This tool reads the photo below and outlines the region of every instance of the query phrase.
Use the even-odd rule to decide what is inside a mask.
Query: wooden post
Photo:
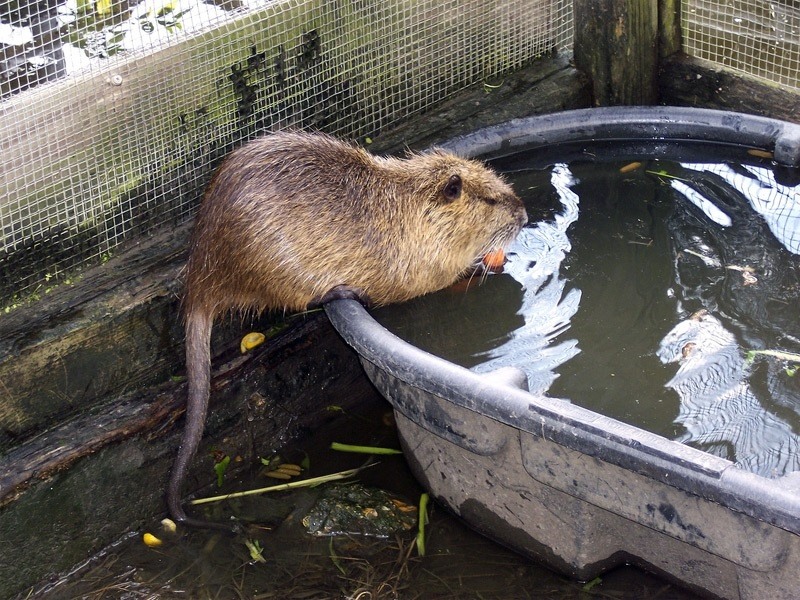
[[[576,67],[589,75],[593,83],[594,102],[596,106],[619,105],[646,105],[657,103],[658,35],[658,0],[574,0],[575,31],[574,54]]]
[[[659,56],[661,59],[678,54],[681,50],[682,36],[680,24],[680,0],[658,0],[659,44]]]

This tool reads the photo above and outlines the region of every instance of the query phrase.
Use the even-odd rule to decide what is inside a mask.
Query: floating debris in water
[[[634,171],[638,169],[642,166],[642,162],[635,161],[628,164],[624,166],[619,169],[619,173],[624,174]]]
[[[248,539],[244,541],[244,543],[248,550],[251,558],[254,562],[266,563],[266,560],[263,555],[263,548],[258,540],[253,541]]]
[[[758,279],[755,275],[755,268],[748,266],[743,267],[735,265],[727,265],[726,268],[730,270],[738,271],[741,273],[744,286],[749,286],[754,285],[758,283]]]
[[[800,354],[777,350],[766,349],[764,350],[750,350],[746,352],[746,360],[748,363],[752,363],[757,355],[768,356],[782,360],[800,363]]]
[[[772,152],[760,149],[751,148],[747,150],[747,153],[752,156],[760,158],[773,159],[774,155]]]
[[[308,514],[302,521],[303,525],[310,534],[320,536],[356,535],[385,538],[397,532],[411,530],[417,522],[415,507],[397,498],[384,490],[356,483],[343,485],[333,485],[326,488]],[[412,510],[407,510],[410,505]]]
[[[689,249],[683,249],[682,252],[696,257],[701,259],[706,266],[713,267],[720,267],[722,266],[718,259],[714,257],[707,256],[696,251]]]

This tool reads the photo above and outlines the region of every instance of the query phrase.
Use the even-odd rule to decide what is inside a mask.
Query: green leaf
[[[216,474],[217,478],[217,486],[222,488],[225,473],[230,462],[230,456],[225,456],[221,461],[217,462],[214,466],[214,470]]]
[[[300,463],[301,468],[305,471],[309,471],[310,469],[310,457],[306,453],[304,457],[304,458]]]
[[[596,578],[588,582],[582,587],[582,591],[587,592],[591,591],[593,588],[602,583],[602,578],[600,577],[596,577]]]
[[[253,541],[248,539],[244,541],[244,542],[249,552],[250,556],[253,561],[262,563],[267,562],[263,556],[263,549],[260,544],[259,540]]]

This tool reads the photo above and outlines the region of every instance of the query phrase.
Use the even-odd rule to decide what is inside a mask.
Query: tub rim
[[[573,110],[512,120],[456,137],[437,146],[465,157],[488,155],[497,158],[526,149],[561,143],[608,141],[697,141],[733,144],[772,151],[776,164],[788,167],[800,167],[800,125],[771,118],[721,110],[684,107],[660,106],[651,107],[636,106],[632,107],[605,107]]]

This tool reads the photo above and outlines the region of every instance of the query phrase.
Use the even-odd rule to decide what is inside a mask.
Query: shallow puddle
[[[179,599],[231,598],[296,600],[347,598],[363,600],[392,599],[622,598],[688,600],[695,596],[632,567],[623,567],[585,584],[563,578],[474,533],[448,512],[433,503],[429,512],[425,556],[419,556],[415,543],[416,527],[383,538],[352,535],[335,537],[309,535],[301,520],[321,488],[315,490],[268,494],[218,504],[209,514],[220,521],[234,515],[251,523],[243,534],[235,536],[200,530],[180,531],[172,537],[162,531],[156,519],[146,529],[164,541],[159,548],[146,547],[142,540],[144,529],[130,532],[128,536],[75,571],[71,576],[40,589],[35,597],[50,599]],[[399,448],[387,403],[376,397],[369,405],[335,420],[330,426],[311,435],[308,442],[283,449],[280,454],[288,461],[301,462],[307,459],[309,468],[300,477],[315,476],[363,465],[364,456],[330,451],[331,441]],[[379,457],[376,464],[362,471],[356,480],[416,505],[422,492],[408,470],[402,456]],[[225,483],[216,493],[270,486],[258,469],[254,473]],[[254,559],[247,544],[260,550],[263,561]]]

